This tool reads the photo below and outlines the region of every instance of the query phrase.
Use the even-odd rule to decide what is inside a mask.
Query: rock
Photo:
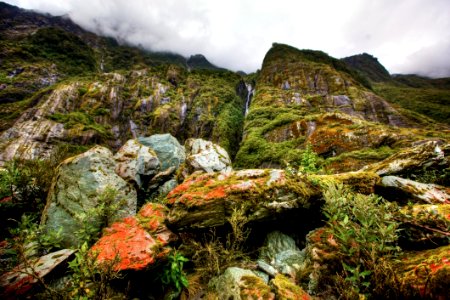
[[[369,171],[374,172],[381,176],[416,173],[424,168],[444,168],[450,166],[449,154],[450,156],[450,144],[440,145],[439,141],[428,141],[413,147],[404,149],[397,153],[380,162],[369,165],[361,169],[361,171]]]
[[[88,222],[99,229],[117,220],[136,213],[137,193],[131,186],[115,173],[115,163],[111,151],[104,147],[97,146],[84,153],[66,160],[59,166],[47,199],[47,204],[42,217],[42,222],[48,230],[62,230],[62,244],[66,247],[78,246],[79,241],[74,233],[82,228],[83,224],[79,217],[84,214],[91,215]],[[108,209],[113,208],[114,212],[107,217],[100,214],[91,214],[92,210],[102,205],[101,200],[108,192],[113,199],[106,199],[110,203],[103,203]],[[103,224],[105,220],[108,224]]]
[[[186,156],[184,147],[180,145],[176,138],[169,134],[156,134],[149,137],[141,138],[137,139],[140,143],[153,149],[158,157],[160,161],[161,165],[161,171],[165,171],[171,167],[178,169],[181,164],[185,161]]]
[[[212,279],[209,284],[209,285],[217,294],[218,299],[232,299],[236,300],[245,299],[275,299],[274,295],[271,291],[270,287],[259,277],[252,272],[252,271],[235,267],[230,267],[222,275]]]
[[[267,235],[266,240],[261,250],[259,257],[271,265],[280,273],[290,276],[291,278],[295,278],[304,260],[304,254],[299,249],[292,238],[278,231],[273,231]]]
[[[403,201],[408,200],[412,200],[424,203],[432,204],[436,204],[443,203],[450,204],[450,188],[445,187],[434,184],[427,184],[421,183],[411,180],[395,176],[386,176],[382,178],[381,185],[384,189],[384,193],[388,195],[391,194],[404,198]]]
[[[421,299],[447,299],[450,283],[450,244],[439,248],[428,250],[413,252],[407,252],[400,259],[396,260],[395,268],[398,280],[400,278],[401,291],[409,294],[405,295],[408,299],[420,296]],[[396,282],[391,282],[394,287],[399,284]]]
[[[173,179],[170,180],[165,182],[158,190],[158,194],[160,197],[164,197],[174,189],[178,184],[177,180]]]
[[[185,142],[186,154],[186,164],[190,174],[199,170],[207,173],[218,172],[228,172],[232,170],[231,165],[231,161],[228,154],[225,149],[209,141],[201,139],[189,139]]]
[[[101,263],[112,263],[115,270],[119,271],[130,270],[141,270],[146,268],[167,256],[171,249],[167,244],[175,238],[172,232],[168,230],[164,224],[167,210],[163,205],[154,203],[149,203],[142,207],[137,215],[128,217],[119,222],[114,223],[111,227],[105,229],[103,235],[90,250],[97,255],[97,261]]]
[[[115,170],[118,175],[129,182],[135,182],[140,187],[142,187],[142,177],[145,176],[155,175],[160,170],[160,162],[155,152],[150,148],[141,144],[135,139],[126,142],[113,157],[117,163]]]
[[[307,300],[312,299],[302,288],[296,285],[286,277],[280,274],[270,281],[270,284],[275,292],[276,296],[276,299],[283,300]]]
[[[29,265],[20,265],[13,269],[12,271],[2,274],[0,278],[0,286],[2,290],[0,294],[3,299],[12,299],[26,295],[27,292],[31,290],[36,283],[38,283],[38,278],[42,279],[59,265],[68,259],[77,250],[69,249],[64,249],[46,255],[34,260],[29,261]]]
[[[329,182],[342,182],[349,185],[356,191],[362,193],[373,193],[375,184],[379,181],[379,177],[373,173],[364,173],[356,172],[334,175],[286,176],[284,170],[272,169],[237,170],[227,174],[211,174],[193,175],[179,185],[167,195],[167,200],[170,210],[168,221],[171,227],[178,230],[182,230],[190,228],[204,228],[225,225],[235,206],[243,210],[249,221],[260,220],[268,218],[275,218],[278,214],[291,209],[302,207],[307,207],[316,202],[322,197],[321,183],[325,184]]]

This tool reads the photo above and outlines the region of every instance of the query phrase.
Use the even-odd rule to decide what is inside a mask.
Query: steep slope
[[[419,129],[401,129],[408,127],[420,127],[416,121],[404,115],[363,85],[363,81],[351,71],[340,61],[328,56],[323,52],[307,50],[299,50],[286,45],[274,44],[265,57],[257,82],[249,113],[246,117],[244,129],[244,138],[234,164],[239,167],[256,167],[283,166],[287,162],[295,165],[300,163],[302,150],[308,144],[312,144],[313,150],[324,158],[335,160],[342,154],[355,151],[360,151],[340,162],[338,166],[333,166],[344,170],[357,169],[367,159],[378,160],[389,154],[386,148],[405,145],[418,138]],[[433,136],[439,133],[429,133]]]
[[[445,78],[433,79],[415,75],[396,75],[390,76],[386,69],[380,64],[376,58],[368,54],[362,54],[343,58],[342,60],[349,67],[353,69],[369,79],[375,93],[384,98],[393,104],[415,113],[404,112],[410,114],[410,116],[419,120],[424,117],[416,114],[421,114],[439,122],[450,124],[450,78]]]

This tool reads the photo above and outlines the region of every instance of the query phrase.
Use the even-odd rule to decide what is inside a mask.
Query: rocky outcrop
[[[138,187],[142,187],[143,181],[142,177],[154,175],[160,170],[160,162],[155,152],[150,148],[143,145],[134,139],[135,140],[130,140],[125,143],[114,156],[114,158],[117,163],[115,170],[118,175],[127,181],[136,183]]]
[[[232,212],[235,207],[243,210],[249,221],[261,220],[267,218],[272,218],[285,211],[302,207],[308,207],[318,203],[322,195],[321,183],[325,187],[328,182],[343,182],[350,185],[357,191],[365,193],[371,193],[379,178],[375,173],[348,173],[335,175],[287,176],[283,170],[271,169],[257,169],[236,171],[226,174],[214,174],[192,175],[168,194],[167,199],[170,210],[168,221],[171,227],[178,230],[189,228],[205,228],[223,225],[227,223],[227,218]]]
[[[82,154],[65,160],[58,168],[57,173],[48,196],[47,204],[42,217],[42,222],[48,231],[61,231],[64,247],[77,246],[79,241],[74,233],[83,228],[84,222],[99,229],[119,219],[135,214],[137,197],[136,190],[115,173],[115,163],[111,151],[101,146],[97,146]]]
[[[231,161],[228,154],[225,149],[209,141],[201,139],[189,139],[185,142],[186,154],[186,167],[190,174],[196,171],[207,172],[205,173],[222,172],[228,172],[232,170]]]
[[[110,264],[116,271],[133,270],[142,270],[164,259],[170,253],[171,249],[168,245],[169,242],[174,240],[175,237],[172,232],[167,229],[164,223],[166,217],[167,209],[161,204],[149,203],[142,207],[137,215],[128,217],[119,222],[113,224],[104,230],[103,236],[96,243],[91,249],[91,253],[94,253],[98,262],[104,264]]]
[[[381,185],[384,189],[383,193],[390,194],[390,193],[394,194],[396,198],[402,198],[403,201],[411,200],[415,202],[419,202],[431,204],[450,204],[450,188],[445,187],[434,184],[426,184],[403,178],[395,176],[384,176],[381,181]]]

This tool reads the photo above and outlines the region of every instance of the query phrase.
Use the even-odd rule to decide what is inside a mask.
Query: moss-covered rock
[[[276,299],[285,300],[308,300],[312,299],[302,288],[291,281],[286,277],[280,274],[273,278],[270,283],[274,290],[276,295]]]

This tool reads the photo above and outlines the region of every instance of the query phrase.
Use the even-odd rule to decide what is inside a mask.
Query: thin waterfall
[[[245,106],[245,115],[249,114],[248,113],[249,108],[251,101],[252,95],[253,97],[254,90],[251,84],[247,84],[246,82],[246,87],[248,92]]]

